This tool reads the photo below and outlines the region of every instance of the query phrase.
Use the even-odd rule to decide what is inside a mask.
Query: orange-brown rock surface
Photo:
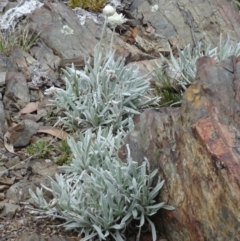
[[[159,231],[165,234],[168,241],[200,241],[213,240],[217,241],[240,240],[240,109],[240,58],[232,57],[218,64],[212,59],[204,56],[197,61],[197,74],[196,81],[186,90],[181,108],[163,108],[159,110],[147,110],[138,117],[136,129],[125,139],[130,147],[134,159],[140,161],[144,155],[149,159],[153,169],[158,168],[160,177],[166,180],[164,187],[159,198],[176,207],[175,211],[161,211],[156,218]],[[124,147],[121,151],[123,155]]]

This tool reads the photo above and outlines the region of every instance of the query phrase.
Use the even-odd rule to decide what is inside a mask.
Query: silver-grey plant
[[[231,40],[229,36],[224,40],[221,34],[220,36],[219,43],[217,47],[212,48],[210,44],[203,44],[200,42],[192,49],[190,45],[188,45],[182,50],[178,49],[179,58],[173,56],[172,51],[170,54],[170,60],[168,60],[162,56],[160,57],[167,63],[168,67],[168,72],[171,77],[175,78],[176,82],[184,89],[195,80],[196,72],[196,63],[197,59],[203,56],[209,56],[213,58],[218,62],[223,60],[227,58],[232,55],[239,56],[240,54],[240,42],[235,45],[231,43]]]
[[[84,70],[76,70],[73,65],[63,70],[65,77],[66,89],[54,88],[54,102],[60,112],[64,113],[58,120],[73,131],[80,130],[84,131],[89,128],[93,128],[97,129],[100,126],[107,126],[112,125],[115,130],[119,128],[128,126],[129,122],[134,114],[140,114],[139,109],[148,106],[157,100],[157,98],[151,98],[146,95],[150,89],[149,81],[146,76],[139,76],[138,69],[134,66],[131,67],[125,66],[125,59],[116,58],[115,53],[112,49],[103,51],[102,46],[102,37],[100,43],[95,46],[93,57],[93,67],[90,63],[90,59],[86,60]]]
[[[89,130],[82,135],[83,139],[76,143],[72,139],[68,141],[75,146],[72,149],[75,161],[71,168],[63,168],[66,173],[56,175],[56,180],[49,178],[48,181],[49,185],[36,190],[36,194],[30,190],[31,196],[40,209],[36,210],[41,217],[51,217],[60,218],[65,221],[62,225],[68,230],[76,230],[82,237],[81,241],[90,240],[104,240],[111,237],[115,240],[120,241],[126,240],[125,233],[129,225],[135,220],[135,226],[138,230],[138,239],[140,236],[141,230],[144,225],[150,228],[152,233],[153,241],[156,241],[156,231],[155,226],[150,217],[156,213],[160,208],[173,210],[173,207],[167,205],[163,202],[157,204],[155,200],[164,183],[158,177],[157,182],[153,187],[153,180],[159,171],[157,170],[150,172],[150,167],[146,157],[144,162],[140,164],[132,160],[128,146],[128,156],[126,164],[118,159],[113,150],[115,149],[114,142],[118,145],[115,141],[111,129],[100,131],[101,133],[97,137],[93,137],[93,132]],[[51,192],[54,197],[49,203],[44,197],[42,188]],[[84,159],[84,153],[87,157],[87,163]],[[76,172],[70,169],[76,167]]]
[[[33,209],[32,212],[37,212],[40,217],[51,217],[60,218],[66,221],[62,224],[66,229],[78,231],[82,241],[89,240],[105,240],[109,238],[119,241],[126,240],[125,234],[130,224],[134,224],[138,231],[137,237],[139,240],[142,227],[148,227],[152,233],[153,241],[156,241],[156,231],[155,226],[150,217],[162,208],[170,210],[174,209],[163,202],[157,204],[155,199],[165,182],[156,177],[158,170],[150,172],[150,167],[146,157],[144,162],[140,164],[132,160],[128,146],[128,157],[126,162],[122,162],[117,155],[117,151],[122,144],[123,137],[126,135],[125,128],[128,132],[133,126],[132,116],[139,113],[139,109],[147,106],[158,99],[145,96],[149,88],[149,83],[146,77],[139,77],[135,67],[126,67],[123,60],[115,60],[115,54],[112,50],[102,53],[102,36],[100,42],[95,48],[93,59],[93,68],[86,59],[84,70],[76,70],[73,66],[64,70],[66,85],[66,91],[59,88],[52,88],[47,91],[55,96],[54,101],[59,110],[64,110],[64,115],[59,120],[74,131],[80,130],[77,143],[73,138],[69,138],[68,142],[73,154],[73,159],[70,165],[61,167],[61,174],[56,175],[55,179],[48,177],[48,185],[37,188],[36,193],[30,190],[33,201],[39,206],[39,210]],[[53,197],[50,202],[44,197],[43,189],[50,191]],[[125,21],[122,15],[115,14],[112,23]],[[108,6],[107,13],[113,12]],[[107,24],[105,20],[103,32]],[[154,178],[157,182],[153,185]]]
[[[90,128],[97,128],[100,126],[106,126],[113,125],[114,130],[128,125],[129,121],[134,114],[139,114],[139,108],[145,107],[154,102],[156,98],[152,99],[146,96],[147,91],[149,91],[149,81],[144,77],[139,77],[137,68],[127,67],[124,64],[124,60],[114,60],[115,53],[111,51],[107,52],[104,56],[99,52],[97,47],[94,52],[95,53],[94,60],[99,59],[95,61],[93,68],[86,60],[86,66],[84,70],[76,70],[73,66],[64,70],[66,86],[66,90],[56,88],[55,93],[56,93],[54,102],[59,109],[64,111],[64,116],[59,120],[74,131],[81,129],[82,130]],[[97,56],[99,53],[101,56]]]
[[[123,139],[126,134],[123,130],[118,130],[113,136],[113,127],[105,128],[100,127],[95,134],[90,128],[85,132],[80,134],[77,142],[72,138],[68,138],[68,144],[71,148],[73,156],[72,162],[68,165],[60,167],[61,170],[65,172],[72,172],[81,174],[84,171],[89,171],[89,167],[92,166],[96,167],[100,166],[106,169],[109,167],[105,166],[106,159],[110,160],[116,157],[117,150],[120,148],[123,143]]]

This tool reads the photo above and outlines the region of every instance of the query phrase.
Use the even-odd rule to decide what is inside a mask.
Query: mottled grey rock
[[[226,0],[218,0],[220,1],[210,0],[203,1],[197,0],[175,0],[171,1],[161,0],[157,1],[135,0],[130,0],[131,4],[127,10],[137,19],[142,19],[143,24],[148,24],[154,28],[157,34],[161,35],[167,38],[174,36],[180,36],[184,41],[186,47],[187,44],[196,45],[200,41],[209,42],[215,47],[219,40],[219,34],[221,33],[225,36],[229,34],[236,41],[238,41],[240,36],[240,31],[239,27],[240,17],[238,11],[234,10],[232,6]],[[157,11],[153,11],[152,6],[156,4],[158,7]]]
[[[23,201],[25,201],[30,198],[29,191],[29,189],[35,190],[36,189],[36,185],[31,181],[25,180],[20,180],[20,181],[12,185],[8,190],[6,194],[6,198],[10,199],[11,201],[12,202],[17,203]]]
[[[39,124],[29,119],[25,119],[20,122],[19,123],[17,127],[12,127],[8,130],[9,136],[8,135],[9,140],[13,145],[15,147],[24,147],[28,145],[31,140],[32,136],[37,133],[37,131],[39,128]]]
[[[20,234],[20,238],[19,236],[16,241],[45,241],[47,240],[43,237],[40,237],[42,236],[37,234],[37,233],[25,233],[21,235]]]
[[[44,6],[40,9],[36,9],[33,13],[28,16],[27,20],[30,24],[31,30],[36,33],[40,33],[40,38],[54,53],[62,59],[70,59],[76,57],[84,58],[92,55],[94,49],[100,38],[102,30],[102,26],[96,24],[92,19],[87,19],[84,25],[81,25],[77,17],[72,10],[61,3],[53,3],[45,2]],[[149,59],[153,57],[149,54],[143,52],[133,45],[128,44],[116,34],[113,48],[117,51],[117,57],[126,57],[128,62],[141,60],[145,58]],[[104,36],[104,41],[107,47],[109,46],[112,32],[109,28]]]
[[[30,100],[29,91],[27,86],[27,82],[25,76],[20,72],[8,72],[6,78],[6,89],[3,101],[5,108],[6,109],[10,110],[12,109],[17,110],[24,107]]]
[[[10,219],[11,219],[15,216],[16,212],[20,210],[20,206],[14,204],[8,203],[6,203],[0,202],[0,209],[2,209],[2,211],[0,211],[0,216],[2,217],[6,217]]]
[[[34,174],[38,174],[45,177],[49,176],[51,177],[55,177],[55,175],[59,172],[58,169],[58,165],[57,165],[52,161],[47,161],[42,159],[34,163],[31,167]]]
[[[150,79],[155,78],[156,74],[155,72],[162,64],[162,62],[160,58],[156,59],[148,60],[144,60],[130,63],[126,66],[132,67],[130,66],[134,66],[139,69],[139,76],[145,76]]]
[[[2,100],[0,100],[0,139],[3,140],[3,137],[7,129],[6,117],[5,112],[4,106]]]
[[[75,239],[67,238],[55,235],[47,236],[49,237],[44,237],[36,233],[26,233],[28,232],[24,233],[17,238],[16,241],[72,241],[77,240]],[[80,239],[80,238],[78,239],[79,241]]]
[[[5,164],[6,167],[9,168],[18,164],[19,164],[20,160],[19,156],[14,156],[16,157],[9,158],[7,162]]]
[[[2,16],[1,21],[1,29],[6,31],[10,31],[14,30],[23,17],[30,13],[35,9],[42,6],[44,4],[36,0],[25,0],[27,1],[22,1],[15,7],[10,9]]]
[[[0,53],[0,72],[6,72],[6,71],[11,69],[12,67],[13,69],[13,65],[9,58],[10,57],[5,56],[4,54]]]
[[[8,172],[6,167],[3,166],[0,166],[0,177],[8,176]],[[0,156],[1,159],[3,157],[1,156]],[[2,165],[2,163],[0,164]]]

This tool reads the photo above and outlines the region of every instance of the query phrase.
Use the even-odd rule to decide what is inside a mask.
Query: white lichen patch
[[[102,17],[94,13],[89,12],[81,8],[76,8],[72,10],[76,13],[78,19],[79,19],[81,25],[84,25],[87,19],[91,19],[97,24],[102,24],[103,22],[103,18],[100,18]]]
[[[68,26],[66,25],[65,24],[61,30],[62,33],[66,35],[72,35],[74,32],[75,31]]]
[[[155,5],[151,5],[150,8],[152,12],[154,12],[158,11],[159,7],[156,3]]]
[[[33,65],[30,70],[30,74],[32,82],[33,85],[37,87],[41,87],[43,86],[50,81],[50,77],[49,77],[47,69],[43,69],[43,67],[39,64],[37,63]]]
[[[10,32],[15,29],[17,25],[23,17],[32,12],[36,9],[42,7],[43,5],[44,4],[39,1],[35,0],[25,0],[27,1],[22,1],[15,7],[10,9],[2,16],[0,24],[1,25],[1,29],[6,31],[10,31]]]

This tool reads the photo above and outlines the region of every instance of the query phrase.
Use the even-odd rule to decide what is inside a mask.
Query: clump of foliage
[[[69,6],[69,7],[73,8],[77,8],[77,7],[88,10],[95,12],[100,10],[106,5],[108,1],[106,0],[70,0],[68,4]]]
[[[82,136],[79,142],[76,143],[71,137],[68,141],[72,148],[74,159],[70,167],[60,167],[66,174],[56,175],[56,180],[49,178],[49,187],[43,186],[43,188],[51,192],[54,198],[48,203],[44,197],[42,189],[37,189],[36,194],[30,191],[32,197],[42,210],[42,215],[50,217],[60,218],[64,220],[63,226],[68,230],[73,230],[78,232],[82,236],[82,240],[90,240],[111,238],[121,241],[126,240],[125,234],[129,226],[134,226],[138,231],[139,237],[143,226],[150,229],[152,233],[153,240],[156,241],[156,232],[155,227],[150,218],[153,215],[161,208],[172,210],[173,208],[163,203],[156,203],[155,198],[165,182],[158,179],[156,185],[152,187],[154,177],[158,174],[158,170],[151,172],[147,159],[141,165],[131,159],[129,148],[128,153],[127,164],[117,158],[115,151],[119,145],[119,136],[112,136],[112,128],[102,130],[100,127],[96,137],[91,130],[87,130]],[[76,170],[73,172],[69,170]]]
[[[29,51],[29,50],[36,42],[40,34],[38,34],[32,33],[27,27],[25,28],[19,28],[14,31],[10,32],[11,33],[5,32],[0,32],[0,52],[6,54],[4,55],[9,56],[13,48],[13,47],[17,46],[21,47],[24,51]]]
[[[209,56],[213,58],[218,62],[223,60],[227,58],[232,55],[239,56],[240,54],[240,43],[234,45],[232,44],[229,35],[224,41],[220,34],[220,38],[218,46],[213,48],[212,49],[211,44],[203,44],[200,42],[192,49],[190,45],[189,45],[182,50],[178,49],[179,58],[174,57],[172,53],[170,53],[170,61],[166,59],[163,55],[162,57],[169,65],[171,69],[175,72],[177,77],[176,80],[178,84],[184,89],[195,80],[196,72],[196,63],[197,59],[203,56]]]
[[[52,150],[53,149],[51,145],[42,140],[39,140],[37,141],[26,148],[27,153],[31,155],[34,155],[41,158],[47,157]]]
[[[182,93],[181,88],[175,83],[174,85],[174,81],[162,71],[158,70],[156,70],[155,75],[155,80],[154,87],[157,95],[162,97],[161,98],[159,104],[161,106],[174,106],[176,107],[180,105],[182,97]]]
[[[183,50],[178,49],[178,57],[175,57],[171,51],[169,60],[162,56],[161,57],[163,61],[166,65],[162,69],[161,71],[157,70],[156,73],[156,84],[155,88],[162,98],[162,102],[161,103],[178,106],[181,102],[181,95],[190,84],[195,80],[196,74],[196,63],[197,59],[203,56],[208,56],[214,58],[218,62],[219,62],[233,55],[238,56],[240,55],[240,43],[236,44],[232,44],[229,36],[224,40],[220,34],[219,43],[217,47],[212,48],[211,44],[203,44],[200,42],[192,49],[190,45],[186,46]]]
[[[129,148],[127,161],[123,162],[118,158],[117,153],[128,130],[132,129],[133,125],[132,116],[140,113],[139,109],[145,107],[159,99],[146,96],[149,86],[149,81],[143,77],[139,77],[136,69],[127,67],[121,59],[115,60],[115,51],[102,52],[102,36],[100,42],[95,48],[93,59],[94,65],[90,66],[90,60],[86,60],[84,70],[76,70],[73,66],[64,70],[66,85],[66,91],[59,88],[51,88],[46,92],[54,97],[53,102],[62,115],[59,120],[77,135],[78,142],[73,138],[68,138],[67,142],[71,149],[73,157],[71,164],[60,166],[61,174],[56,175],[56,179],[48,178],[48,185],[36,190],[36,194],[30,190],[31,196],[40,209],[36,211],[44,217],[60,218],[64,220],[63,226],[67,229],[77,231],[82,241],[110,239],[121,241],[126,240],[126,233],[131,225],[138,230],[137,240],[139,240],[142,228],[148,228],[152,233],[153,241],[156,241],[156,229],[150,217],[162,208],[170,210],[174,209],[163,202],[157,204],[155,200],[165,181],[156,178],[157,170],[151,172],[147,158],[142,164],[132,160]],[[103,34],[106,27],[106,20],[111,17],[110,22],[115,25],[125,21],[124,17],[117,12],[109,5],[105,10],[106,17],[103,29]],[[43,194],[43,188],[52,193],[53,198],[49,203]]]
[[[79,131],[84,131],[89,128],[97,129],[100,126],[113,126],[115,130],[124,127],[129,128],[132,124],[132,115],[140,113],[139,109],[144,108],[155,102],[158,98],[151,98],[146,95],[149,90],[149,82],[147,78],[138,75],[138,70],[135,66],[131,67],[126,67],[124,59],[116,59],[114,51],[110,50],[103,51],[102,40],[104,35],[102,35],[100,43],[96,45],[93,55],[93,67],[91,64],[91,59],[86,60],[84,70],[76,70],[74,66],[68,67],[63,71],[65,76],[66,89],[54,88],[51,92],[54,96],[54,103],[59,111],[63,114],[59,118],[59,122],[63,123],[69,130],[74,132]],[[125,20],[122,15],[115,12],[109,7],[114,16],[108,16],[110,23],[115,24],[121,22],[122,24]],[[104,29],[106,28],[106,24],[108,20],[104,22]]]
[[[58,109],[64,113],[64,115],[59,117],[59,121],[69,128],[73,132],[90,128],[94,128],[96,129],[100,126],[114,125],[114,130],[131,125],[132,116],[135,114],[140,114],[139,109],[146,107],[155,102],[158,98],[152,98],[145,96],[149,90],[149,81],[144,77],[138,77],[138,70],[134,67],[126,67],[122,59],[114,60],[115,53],[113,51],[109,51],[104,55],[99,51],[99,47],[97,45],[94,51],[94,64],[93,68],[87,60],[84,70],[76,70],[74,66],[63,71],[65,75],[66,89],[56,88],[53,90],[55,99],[54,102]]]
[[[71,149],[66,140],[62,140],[58,145],[56,148],[60,151],[61,154],[55,158],[54,157],[54,162],[59,165],[65,165],[69,163],[71,163],[72,158]]]

